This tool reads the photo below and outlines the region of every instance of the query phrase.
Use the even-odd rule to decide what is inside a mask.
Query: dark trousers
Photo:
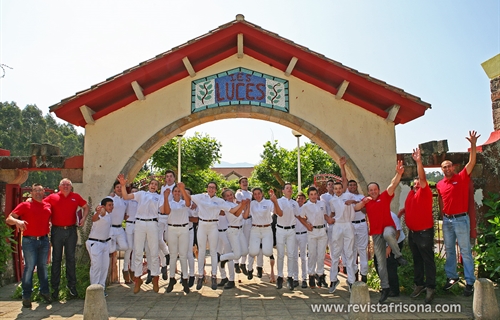
[[[68,287],[76,287],[76,269],[75,256],[77,240],[77,231],[75,226],[67,229],[56,227],[52,227],[51,233],[52,253],[51,285],[54,291],[58,291],[59,289],[61,273],[61,267],[63,248],[66,260],[66,275]]]
[[[418,286],[424,286],[435,289],[436,283],[436,270],[434,250],[434,227],[426,230],[414,232],[410,230],[409,233],[409,245],[413,256],[414,266],[414,283]],[[425,281],[423,280],[425,275]]]
[[[387,259],[387,268],[388,278],[390,290],[391,291],[395,294],[400,294],[398,273],[397,272],[399,264],[395,258],[395,257],[392,251]],[[378,265],[377,258],[375,255],[374,259],[374,263],[378,274]],[[402,250],[404,241],[402,241],[398,243],[400,250]]]

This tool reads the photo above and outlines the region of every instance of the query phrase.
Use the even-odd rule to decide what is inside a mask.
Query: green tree
[[[297,149],[289,150],[279,146],[277,141],[271,142],[269,141],[264,144],[264,150],[261,156],[261,161],[254,169],[251,180],[254,185],[258,184],[266,190],[273,189],[280,195],[283,186],[285,182],[289,182],[296,186],[298,182],[297,179]],[[333,173],[340,176],[340,169],[327,153],[314,143],[307,143],[300,148],[301,160],[301,173],[302,187],[306,187],[314,183],[314,175],[324,173]]]
[[[220,160],[221,156],[220,152],[221,144],[215,139],[206,134],[203,135],[197,131],[193,137],[181,138],[181,158],[182,162],[181,165],[182,181],[196,193],[206,192],[206,184],[211,181],[215,181],[220,188],[224,187],[227,183],[223,177],[210,169],[216,163]],[[179,136],[169,141],[155,152],[150,159],[153,167],[150,171],[155,174],[162,174],[168,169],[172,170],[177,173],[178,159],[178,142]]]
[[[0,104],[0,148],[10,150],[12,156],[29,156],[31,143],[48,143],[59,147],[62,155],[67,156],[82,155],[83,151],[84,136],[76,131],[73,125],[57,123],[55,119],[49,114],[44,116],[41,110],[35,105],[28,105],[22,110],[17,106],[15,102],[5,102]],[[53,188],[57,187],[62,175],[57,171],[46,171],[44,172],[32,171],[24,185],[30,185],[35,182],[40,183],[45,186]]]

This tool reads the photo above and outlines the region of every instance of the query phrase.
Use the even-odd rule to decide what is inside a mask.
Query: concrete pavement
[[[340,274],[341,283],[334,294],[329,294],[327,288],[305,289],[298,287],[292,292],[285,287],[278,291],[274,284],[269,282],[269,266],[268,259],[264,261],[264,275],[262,279],[255,277],[250,281],[242,274],[236,274],[236,281],[241,280],[234,289],[224,290],[211,290],[208,283],[199,291],[193,289],[188,295],[184,294],[179,280],[172,293],[165,293],[168,282],[160,279],[160,293],[155,293],[152,289],[152,285],[143,285],[140,293],[134,294],[131,286],[123,284],[114,284],[107,288],[108,296],[106,300],[110,319],[202,319],[206,320],[215,319],[325,319],[349,319],[347,310],[350,296],[344,275]],[[472,297],[455,296],[451,293],[436,297],[432,305],[428,306],[430,312],[416,309],[424,307],[423,295],[415,300],[403,295],[396,298],[389,298],[386,304],[377,306],[380,294],[370,290],[371,306],[374,319],[472,319]],[[4,320],[29,318],[36,319],[83,319],[84,300],[79,299],[46,304],[34,302],[31,310],[22,307],[21,300],[11,298],[17,285],[8,285],[0,289],[0,319]],[[444,309],[453,307],[454,303],[461,309],[450,312],[437,312],[437,308]],[[343,312],[339,312],[339,308],[344,308]],[[210,270],[209,264],[206,270]]]

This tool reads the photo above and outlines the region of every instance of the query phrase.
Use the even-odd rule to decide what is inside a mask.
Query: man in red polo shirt
[[[83,217],[78,226],[83,226],[89,212],[89,208],[86,201],[78,194],[72,192],[72,182],[65,178],[60,181],[59,188],[59,192],[50,195],[43,201],[50,205],[52,213],[51,222],[52,220],[51,238],[52,248],[52,266],[51,273],[52,299],[57,300],[59,296],[59,290],[61,271],[61,266],[63,247],[66,259],[66,271],[67,285],[70,295],[74,297],[79,296],[76,287],[76,272],[75,255],[77,240],[77,218],[76,213],[79,206],[83,209]]]
[[[395,258],[401,266],[409,264],[402,256],[397,240],[398,238],[396,227],[391,215],[390,204],[394,196],[394,192],[400,181],[402,175],[404,171],[404,167],[401,160],[397,162],[396,169],[396,174],[392,179],[390,184],[384,192],[380,193],[380,189],[378,184],[374,182],[368,183],[368,192],[369,196],[364,198],[361,202],[357,203],[354,209],[358,211],[365,207],[369,222],[369,233],[372,237],[374,245],[374,249],[378,262],[378,268],[382,291],[379,303],[383,302],[388,298],[390,287],[388,279],[386,255],[386,243],[390,246]]]
[[[425,303],[430,303],[434,298],[436,282],[436,267],[434,257],[434,222],[432,209],[433,197],[432,192],[427,182],[422,162],[420,150],[418,148],[413,150],[412,156],[417,165],[418,177],[414,179],[414,184],[405,201],[405,207],[400,210],[399,215],[405,214],[406,224],[409,230],[409,245],[412,253],[414,264],[414,278],[415,288],[410,297],[415,298],[426,289],[426,294]]]
[[[448,160],[443,161],[441,165],[444,177],[437,185],[439,196],[439,206],[443,216],[443,234],[445,243],[446,255],[445,271],[447,276],[447,281],[443,289],[448,290],[459,281],[457,270],[457,262],[455,244],[457,241],[460,248],[460,252],[462,256],[466,285],[463,292],[464,296],[471,296],[473,293],[473,285],[475,281],[474,270],[474,262],[471,251],[470,232],[470,222],[468,214],[468,196],[470,179],[470,175],[476,163],[476,143],[479,136],[476,131],[469,131],[469,137],[465,138],[471,143],[469,161],[460,173],[455,174],[453,163]]]
[[[35,266],[40,284],[40,295],[47,303],[51,303],[48,280],[47,267],[47,260],[49,248],[49,241],[48,237],[49,229],[49,221],[51,214],[49,206],[42,202],[44,195],[44,188],[39,184],[33,184],[31,193],[32,201],[21,202],[10,214],[6,219],[6,223],[10,225],[15,225],[18,231],[23,232],[22,247],[25,266],[22,281],[22,292],[23,306],[31,309],[32,279]]]

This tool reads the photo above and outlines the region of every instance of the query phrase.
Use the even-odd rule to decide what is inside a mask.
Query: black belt
[[[262,225],[252,224],[252,227],[268,227],[272,225],[270,224]]]
[[[135,223],[135,221],[126,221],[126,223],[136,224]]]
[[[306,232],[308,231],[304,231],[302,232],[296,232],[296,235],[300,235],[308,233]]]
[[[168,226],[177,227],[184,227],[188,225],[188,223],[184,223],[186,224],[168,224]]]
[[[123,226],[121,225],[110,225],[115,228],[119,228]]]
[[[150,219],[146,219],[136,218],[136,220],[144,221],[148,222],[149,221],[153,221],[157,222],[159,220],[156,218]]]
[[[160,215],[168,215],[165,213],[157,213]]]
[[[457,214],[451,215],[443,214],[446,218],[450,219],[459,218],[457,217],[467,216],[467,213],[459,213],[461,214]]]
[[[416,233],[421,233],[419,234],[425,233],[430,231],[434,231],[434,227],[432,227],[424,230],[414,231],[411,230],[409,231],[415,234]]]
[[[352,223],[357,224],[364,222],[366,222],[366,219],[361,219],[363,220],[352,221]]]
[[[65,229],[76,228],[76,227],[75,225],[67,226],[58,226],[52,225],[52,228],[58,228]]]
[[[277,227],[287,230],[288,229],[295,229],[295,225],[289,226],[287,226],[285,227],[277,224]]]
[[[199,218],[199,220],[206,222],[218,222],[218,219],[207,220]]]
[[[105,239],[107,240],[103,240],[92,238],[88,238],[88,240],[95,241],[103,243],[109,242],[107,241],[111,240],[111,238]]]
[[[247,220],[252,218],[251,214],[250,216],[247,217],[249,218],[244,218],[244,220]]]
[[[317,225],[319,226],[313,226],[313,228],[318,229],[324,228],[326,226],[322,225]]]
[[[30,238],[36,240],[41,240],[43,238],[48,237],[48,235],[40,236],[24,236],[23,234],[23,238]]]
[[[218,229],[219,232],[223,232],[227,231],[227,227],[226,229]]]
[[[230,228],[240,229],[243,227],[241,226],[227,226]]]

